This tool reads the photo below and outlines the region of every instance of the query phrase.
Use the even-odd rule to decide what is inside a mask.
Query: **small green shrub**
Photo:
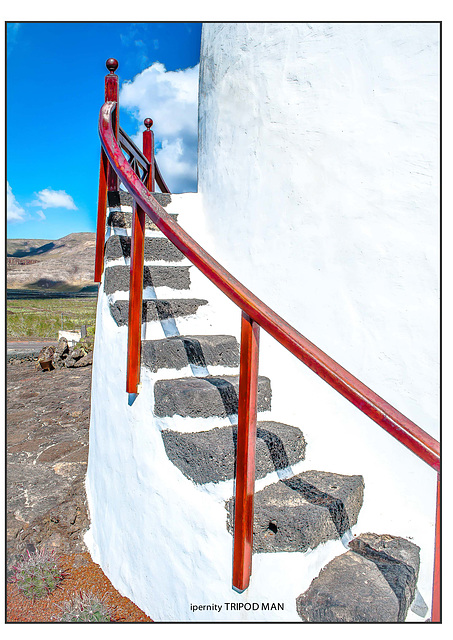
[[[27,556],[22,556],[22,560],[14,569],[13,581],[17,584],[18,590],[26,597],[34,600],[46,596],[55,590],[64,577],[65,573],[61,568],[53,551],[50,552],[44,549],[31,554],[27,550]]]
[[[69,602],[65,603],[62,609],[63,613],[60,622],[109,622],[111,619],[109,610],[102,599],[97,597],[90,593],[86,593],[81,591]]]

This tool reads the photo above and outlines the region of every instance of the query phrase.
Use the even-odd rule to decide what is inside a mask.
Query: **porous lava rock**
[[[255,553],[296,552],[304,552],[330,540],[341,538],[356,522],[363,502],[364,486],[363,476],[358,475],[350,476],[315,470],[309,470],[272,484],[254,494],[253,548]],[[231,498],[226,504],[228,514],[227,527],[233,534],[235,498]]]
[[[297,598],[296,603],[298,614],[306,622],[400,622],[404,621],[415,594],[419,570],[419,547],[406,539],[385,534],[365,533],[353,539],[349,545],[351,550],[335,558],[324,567],[305,592]]]
[[[73,366],[76,368],[85,366],[92,365],[93,361],[93,351],[91,351],[85,355],[81,358],[75,362]]]
[[[55,349],[54,356],[53,354],[52,362],[55,368],[60,368],[64,366],[65,360],[69,353],[69,348],[67,338],[61,337]]]

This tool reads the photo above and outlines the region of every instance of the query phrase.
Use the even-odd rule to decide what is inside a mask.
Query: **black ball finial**
[[[144,125],[146,126],[147,130],[149,130],[153,124],[153,120],[150,118],[146,118],[144,121]]]
[[[115,74],[114,73],[118,67],[118,62],[117,60],[113,58],[109,58],[106,62],[106,66],[108,70],[109,70],[111,74]]]

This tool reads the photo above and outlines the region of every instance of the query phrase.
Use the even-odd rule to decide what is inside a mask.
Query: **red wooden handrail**
[[[162,176],[161,172],[157,163],[156,159],[154,159],[155,176],[155,180],[157,183],[162,193],[170,193],[170,191]]]
[[[256,330],[261,327],[337,391],[435,470],[440,478],[440,443],[380,397],[303,336],[232,276],[169,216],[138,178],[124,157],[117,142],[112,122],[116,106],[116,102],[107,102],[100,108],[99,131],[102,146],[110,164],[138,206],[179,250],[232,301],[241,308],[243,315],[243,327],[241,345],[241,357],[239,411],[244,417],[238,420],[238,454],[244,461],[241,481],[236,480],[235,530],[242,530],[242,540],[235,540],[235,559],[239,558],[242,565],[233,567],[234,585],[240,591],[248,586],[250,573],[246,566],[251,552],[251,543],[244,543],[244,539],[251,539],[253,518],[253,500],[249,501],[249,491],[245,485],[254,481],[254,453],[248,468],[245,460],[250,460],[249,453],[253,448],[253,418],[256,401],[257,349],[258,342]],[[436,555],[432,621],[437,620],[439,609],[439,548],[436,543]],[[241,380],[249,379],[246,388],[241,394]],[[439,523],[439,502],[435,521]],[[243,445],[239,453],[239,442],[242,437]],[[247,331],[246,322],[250,325]]]

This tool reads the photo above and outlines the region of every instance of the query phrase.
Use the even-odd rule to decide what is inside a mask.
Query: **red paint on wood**
[[[441,488],[440,473],[438,473],[437,488],[436,513],[435,547],[434,571],[433,592],[431,622],[441,622],[441,548],[441,517],[440,513],[441,509]]]
[[[146,179],[149,173],[149,161],[135,144],[124,131],[120,126],[117,140],[120,147],[129,155],[128,162],[132,167],[142,182],[146,182]]]
[[[118,77],[114,72],[118,66],[118,62],[113,58],[107,59],[106,66],[111,72],[105,77],[105,102],[114,102],[118,103],[118,90],[119,88]],[[108,169],[107,187],[108,191],[118,191],[118,178],[116,173],[110,165]],[[113,129],[115,133],[115,138],[118,139],[119,111],[118,105],[113,117]]]
[[[253,534],[253,509],[255,478],[255,456],[257,405],[258,372],[259,350],[259,335],[260,327],[247,314],[243,312],[241,326],[240,380],[239,388],[238,423],[236,469],[235,515],[234,534],[233,577],[233,586],[241,592],[248,587],[251,573]]]
[[[105,229],[106,223],[107,189],[107,182],[108,160],[104,151],[101,147],[100,171],[98,195],[97,229],[96,236],[95,271],[94,276],[94,281],[100,283],[102,276],[104,264]]]
[[[149,169],[147,178],[145,186],[151,192],[155,191],[154,148],[154,133],[150,129],[153,123],[153,122],[150,118],[146,118],[144,122],[146,129],[143,133],[143,153],[149,162]]]
[[[162,193],[170,193],[170,191],[168,187],[163,178],[155,158],[154,157],[154,162],[155,180],[157,183]]]
[[[137,205],[135,205],[132,226],[131,258],[130,259],[130,295],[129,304],[128,337],[127,371],[126,390],[129,393],[138,393],[138,385],[140,381],[141,328],[142,320],[143,278],[144,254],[145,222],[145,212]]]
[[[117,60],[113,58],[109,58],[106,62],[106,66],[108,70],[109,70],[111,74],[115,74],[114,73],[118,67],[118,62]]]

